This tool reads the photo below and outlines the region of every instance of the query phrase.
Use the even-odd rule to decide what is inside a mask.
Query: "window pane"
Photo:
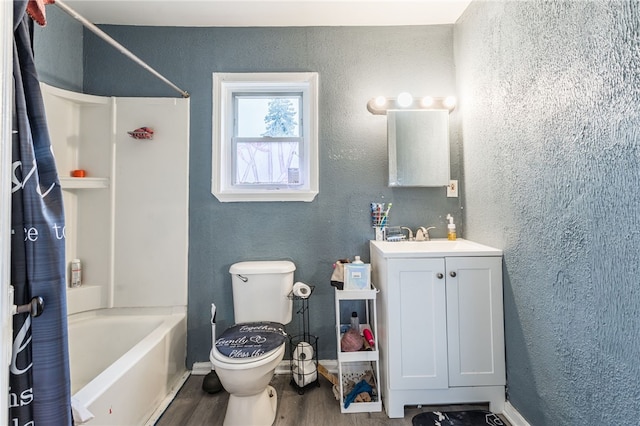
[[[236,184],[268,184],[297,185],[301,184],[299,167],[299,142],[237,142],[236,147]]]
[[[260,96],[236,95],[237,120],[235,133],[239,137],[262,137],[266,136],[275,137],[300,137],[300,131],[300,95],[270,96]]]

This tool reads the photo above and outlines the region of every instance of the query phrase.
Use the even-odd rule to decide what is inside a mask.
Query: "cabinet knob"
[[[445,276],[441,273],[437,273],[437,275],[436,275],[438,279],[441,279]]]
[[[455,273],[457,272],[451,271],[450,274],[451,277],[456,277],[457,274]]]

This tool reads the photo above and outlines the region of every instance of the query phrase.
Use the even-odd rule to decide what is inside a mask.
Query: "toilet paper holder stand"
[[[308,388],[320,386],[317,370],[318,365],[317,354],[317,346],[318,340],[317,336],[311,335],[309,329],[309,300],[315,287],[309,284],[310,293],[304,297],[297,296],[292,291],[289,296],[293,301],[295,312],[299,322],[299,334],[289,336],[289,356],[290,362],[291,384],[301,396]]]

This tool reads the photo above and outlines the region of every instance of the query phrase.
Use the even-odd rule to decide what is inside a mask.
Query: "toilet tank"
[[[291,292],[293,287],[295,264],[289,261],[251,261],[235,263],[231,266],[229,271],[232,277],[232,286],[234,309],[234,319],[236,323],[264,321],[272,321],[285,324],[289,323],[292,318],[292,305]]]

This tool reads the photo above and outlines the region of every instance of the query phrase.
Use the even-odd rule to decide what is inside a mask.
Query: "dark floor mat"
[[[413,417],[412,422],[412,426],[501,426],[506,425],[497,415],[488,411],[474,410],[472,411],[446,412],[427,412],[421,413]]]

